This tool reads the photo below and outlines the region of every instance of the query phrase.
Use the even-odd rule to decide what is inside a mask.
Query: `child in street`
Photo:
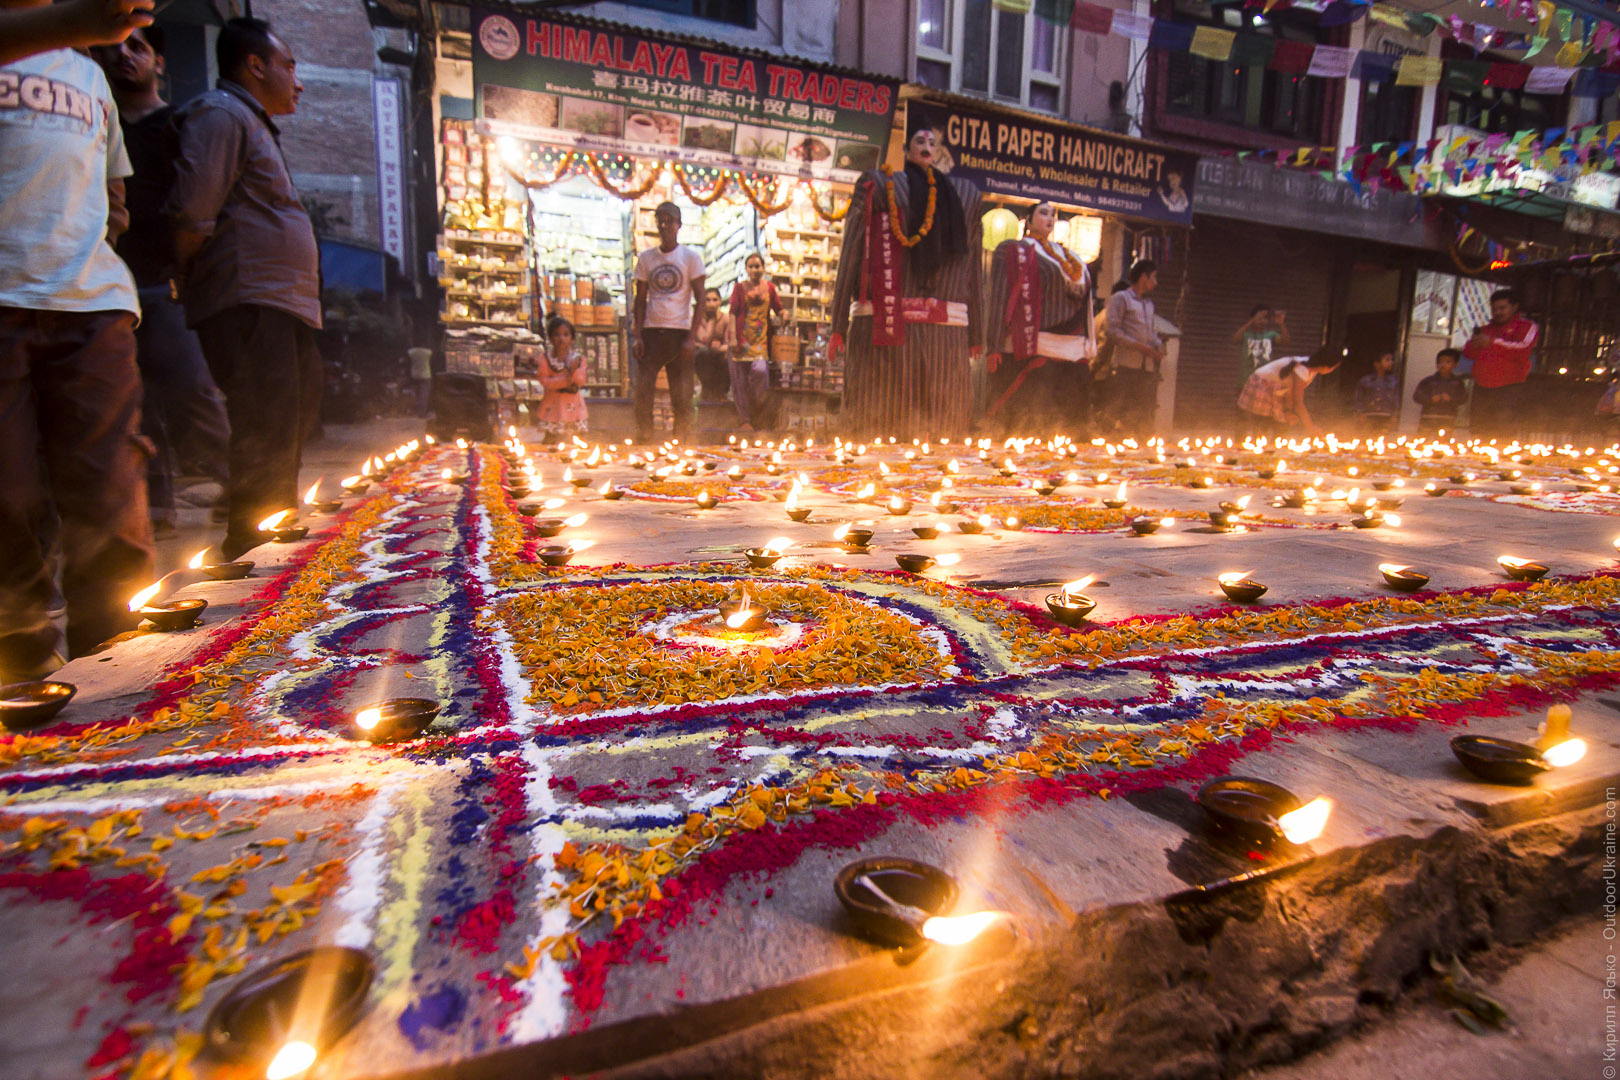
[[[557,442],[587,431],[587,410],[582,391],[587,375],[584,357],[574,348],[575,328],[570,320],[554,316],[547,324],[548,346],[538,372],[538,378],[545,392],[536,409],[535,422],[543,442]]]
[[[1430,435],[1440,429],[1455,429],[1459,410],[1468,398],[1467,381],[1456,372],[1461,353],[1457,350],[1449,348],[1440,351],[1436,358],[1436,372],[1420,381],[1414,389],[1413,400],[1421,409],[1420,428]]]
[[[1354,406],[1360,431],[1370,436],[1384,433],[1390,429],[1399,411],[1400,388],[1393,355],[1387,352],[1378,358],[1371,373],[1361,377],[1356,387]]]

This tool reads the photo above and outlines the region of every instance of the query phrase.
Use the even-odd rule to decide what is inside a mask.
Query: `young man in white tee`
[[[97,64],[69,49],[57,49],[0,67],[0,466],[0,681],[40,678],[63,662],[62,643],[51,613],[56,597],[51,546],[61,547],[61,593],[67,608],[67,654],[82,655],[136,621],[125,605],[155,575],[145,479],[147,457],[139,436],[141,393],[133,328],[140,309],[132,275],[110,244],[127,224],[121,181],[131,172],[109,84]],[[0,0],[3,10],[20,6],[12,0]]]
[[[655,220],[660,239],[659,247],[641,251],[636,262],[631,352],[636,361],[633,389],[633,404],[638,442],[654,442],[653,401],[659,369],[667,367],[675,439],[686,440],[691,422],[696,342],[694,335],[703,308],[706,272],[701,256],[696,251],[677,242],[682,212],[673,202],[663,202],[655,210]]]

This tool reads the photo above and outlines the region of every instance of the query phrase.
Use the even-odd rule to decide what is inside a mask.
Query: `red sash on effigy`
[[[1026,243],[1015,243],[1008,250],[1010,286],[1005,322],[1015,359],[1026,359],[1037,352],[1042,312],[1041,296],[1032,246]]]
[[[899,345],[904,341],[904,328],[902,324],[901,269],[899,243],[893,236],[886,207],[879,204],[878,193],[879,183],[875,181],[869,194],[867,261],[865,281],[873,311],[873,342],[876,347]]]

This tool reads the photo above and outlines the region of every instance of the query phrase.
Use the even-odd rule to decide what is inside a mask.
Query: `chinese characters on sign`
[[[494,131],[607,152],[655,156],[700,164],[851,181],[881,160],[889,134],[897,88],[895,81],[834,72],[791,60],[743,55],[717,47],[656,40],[630,32],[550,18],[534,18],[474,10],[474,71],[478,112]]]

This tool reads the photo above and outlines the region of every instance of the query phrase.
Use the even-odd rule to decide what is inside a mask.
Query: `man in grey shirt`
[[[1133,263],[1127,275],[1129,287],[1113,293],[1106,306],[1106,330],[1112,345],[1112,373],[1101,388],[1097,420],[1121,433],[1145,437],[1152,434],[1160,366],[1167,350],[1156,332],[1154,304],[1147,297],[1157,286],[1157,266],[1152,260],[1143,258]]]
[[[176,256],[188,324],[195,328],[214,379],[226,396],[230,427],[227,535],[220,547],[232,559],[261,541],[256,523],[279,510],[296,509],[301,446],[317,421],[323,375],[313,333],[321,325],[317,247],[311,224],[292,184],[272,117],[293,114],[302,88],[290,48],[258,19],[231,19],[221,31],[215,48],[220,76],[216,87],[182,108],[176,179],[165,209],[176,228]]]

